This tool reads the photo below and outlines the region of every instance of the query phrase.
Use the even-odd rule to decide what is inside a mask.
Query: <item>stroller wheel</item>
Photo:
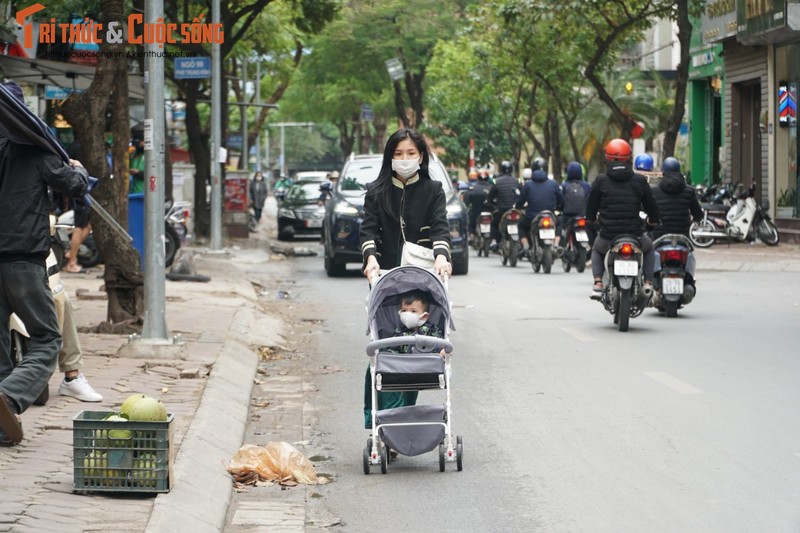
[[[456,451],[456,462],[458,471],[463,471],[463,445],[462,436],[458,434],[457,438]]]
[[[443,443],[439,445],[439,471],[444,473],[445,469],[445,447]]]
[[[370,475],[370,453],[371,447],[366,447],[363,451],[363,470],[365,475]]]
[[[381,449],[381,473],[386,475],[387,471],[388,457],[389,454],[388,449],[386,446],[382,446]]]

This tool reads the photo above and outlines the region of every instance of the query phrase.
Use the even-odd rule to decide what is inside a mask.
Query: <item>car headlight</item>
[[[358,214],[358,209],[351,205],[346,203],[339,203],[335,206],[334,211],[335,213],[344,215],[357,216]]]
[[[278,216],[280,217],[291,218],[296,218],[293,210],[286,208],[280,208],[278,212]]]
[[[459,203],[452,203],[447,205],[446,209],[448,215],[459,215],[464,211]]]

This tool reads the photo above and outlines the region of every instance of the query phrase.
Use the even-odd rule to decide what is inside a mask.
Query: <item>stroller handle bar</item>
[[[437,352],[444,349],[447,354],[452,353],[453,349],[452,345],[448,340],[430,336],[420,335],[394,337],[376,340],[369,343],[366,348],[366,352],[368,356],[372,357],[381,349],[410,345],[414,345],[417,350],[422,353],[431,352]]]

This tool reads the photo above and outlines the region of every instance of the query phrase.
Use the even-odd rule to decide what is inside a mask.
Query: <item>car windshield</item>
[[[367,161],[355,161],[348,165],[346,169],[346,173],[340,180],[340,191],[349,196],[358,196],[362,194],[366,191],[366,185],[376,179],[381,165],[381,159]],[[431,178],[442,183],[447,196],[451,194],[451,184],[447,173],[439,161],[431,160],[429,166],[429,170]]]
[[[293,201],[318,200],[320,193],[320,184],[312,182],[300,182],[302,183],[297,183],[291,186],[286,195],[286,200]]]

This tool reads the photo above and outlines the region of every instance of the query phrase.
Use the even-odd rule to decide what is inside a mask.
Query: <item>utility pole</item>
[[[248,126],[247,117],[247,62],[246,57],[242,57],[242,105],[241,109],[242,129],[242,156],[243,160],[242,169],[247,171],[249,168]]]
[[[212,131],[211,162],[211,251],[221,251],[222,215],[221,152],[221,57],[220,44],[214,39],[211,46],[212,83],[211,127]],[[212,24],[220,24],[220,0],[212,0]]]
[[[144,202],[144,317],[142,339],[167,339],[165,311],[165,286],[164,217],[165,185],[164,84],[164,58],[158,54],[158,45],[154,43],[145,43],[145,74],[146,112],[144,136],[146,168]],[[155,24],[157,20],[164,18],[163,0],[145,0],[145,21],[149,24]]]
[[[261,131],[259,130],[257,134],[255,143],[256,147],[256,171],[262,171],[262,167],[261,165],[262,161],[261,144]],[[260,60],[258,60],[256,64],[256,104],[259,105],[261,104],[261,97],[260,82],[261,78],[260,67]]]

